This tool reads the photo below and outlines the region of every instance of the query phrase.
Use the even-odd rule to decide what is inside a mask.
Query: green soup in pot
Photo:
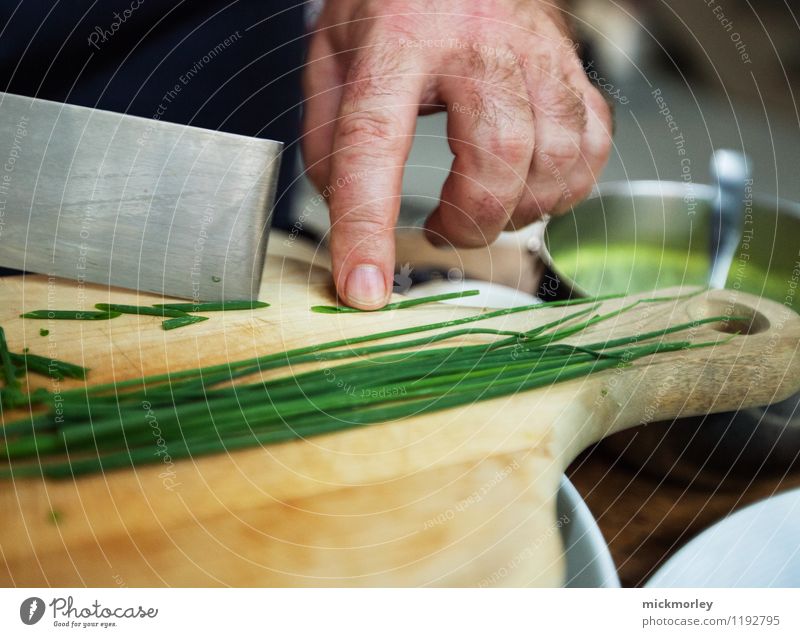
[[[582,245],[578,248],[551,250],[551,255],[557,272],[573,282],[588,295],[624,292],[631,294],[670,287],[692,285],[702,286],[707,284],[710,267],[708,256],[675,249],[662,248],[645,244],[621,244],[612,245],[596,244]],[[735,260],[730,271],[726,287],[779,301],[783,301],[787,292],[787,279],[782,276],[772,276],[751,261]]]

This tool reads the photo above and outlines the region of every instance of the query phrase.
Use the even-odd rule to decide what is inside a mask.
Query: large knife
[[[0,266],[197,300],[254,299],[258,294],[277,180],[282,143],[4,93],[0,92]]]

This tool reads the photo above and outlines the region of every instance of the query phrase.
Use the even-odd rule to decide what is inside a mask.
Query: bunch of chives
[[[668,301],[676,297],[642,300],[604,314],[597,313],[601,297],[493,311],[458,319],[345,339],[215,366],[60,392],[58,418],[49,396],[38,399],[43,410],[6,424],[0,452],[9,462],[0,471],[6,477],[44,476],[57,478],[160,462],[156,446],[163,443],[172,459],[275,443],[425,414],[546,386],[617,367],[628,366],[640,358],[720,343],[663,340],[665,336],[708,323],[723,321],[725,317],[712,317],[649,332],[576,346],[563,341],[634,308],[638,303]],[[556,321],[523,332],[458,326],[504,315],[560,305],[589,305]],[[242,382],[248,375],[291,366],[293,373],[266,380]],[[447,345],[446,341],[469,335],[486,337],[482,343]],[[293,371],[307,363],[324,363],[323,368]],[[446,328],[457,328],[424,337],[419,334]],[[365,344],[375,340],[390,340],[382,344]]]

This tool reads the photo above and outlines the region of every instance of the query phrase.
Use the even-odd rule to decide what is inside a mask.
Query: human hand
[[[536,0],[328,0],[317,23],[304,76],[304,155],[311,179],[328,199],[332,226],[330,243],[335,286],[344,303],[363,309],[381,308],[391,295],[394,266],[394,229],[399,211],[403,170],[410,150],[418,114],[447,108],[449,145],[455,157],[438,206],[427,221],[428,236],[435,243],[448,243],[465,248],[488,245],[505,229],[521,228],[545,214],[563,211],[588,194],[611,149],[611,118],[609,106],[588,80],[569,36],[564,14],[551,2]]]

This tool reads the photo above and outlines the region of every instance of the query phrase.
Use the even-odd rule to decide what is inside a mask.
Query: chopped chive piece
[[[218,283],[222,281],[221,277],[220,277],[216,275],[212,275],[211,278],[212,282]]]
[[[40,336],[44,337],[49,335],[49,330],[42,328],[39,331]]]
[[[6,407],[12,408],[24,404],[25,396],[21,390],[16,368],[14,364],[6,341],[4,329],[0,326],[0,370],[5,381],[5,385],[0,393],[0,404]]]
[[[479,290],[470,290],[461,292],[443,294],[406,300],[388,304],[374,311],[388,311],[396,309],[400,309],[447,300],[475,296],[481,293]],[[311,310],[318,313],[353,313],[368,312],[370,311],[344,306],[313,306]]]
[[[115,318],[121,316],[121,313],[108,311],[84,311],[62,310],[36,310],[31,312],[25,313],[19,316],[23,318],[36,319],[67,320],[106,320]]]
[[[182,317],[187,315],[182,311],[154,306],[139,306],[119,304],[113,304],[99,303],[94,306],[99,310],[110,313],[145,315],[173,317]]]
[[[14,363],[21,366],[27,371],[59,379],[69,378],[80,379],[85,379],[89,369],[72,363],[28,353],[23,351],[22,354],[11,353],[10,356]]]
[[[206,312],[225,311],[246,310],[270,307],[269,303],[257,301],[227,301],[225,302],[191,303],[180,303],[158,304],[153,307],[186,312]]]
[[[209,320],[209,317],[186,315],[169,319],[162,322],[162,328],[165,330],[170,330],[174,329]]]

